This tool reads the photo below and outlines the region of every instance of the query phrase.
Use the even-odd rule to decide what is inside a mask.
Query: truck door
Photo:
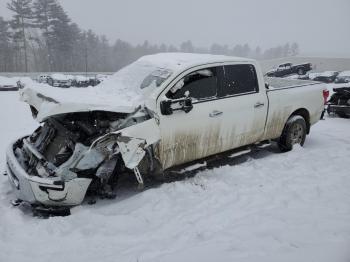
[[[253,64],[236,64],[234,65],[228,65],[224,66],[224,83],[220,87],[218,93],[217,107],[222,111],[221,122],[221,139],[223,143],[223,150],[227,150],[254,143],[260,141],[263,136],[268,107],[268,103],[265,90],[259,90],[259,85],[255,68]],[[265,88],[263,84],[261,87]]]
[[[197,70],[189,73],[172,86],[165,96],[161,96],[158,107],[160,107],[160,103],[165,100],[171,103],[172,113],[168,115],[161,114],[159,120],[161,135],[161,140],[158,147],[158,155],[164,169],[214,154],[221,150],[222,146],[219,134],[222,123],[221,112],[217,106],[217,97],[218,87],[221,83],[223,78],[223,72],[222,65],[218,67],[210,67]],[[193,108],[190,110],[178,110],[186,98],[191,98]]]

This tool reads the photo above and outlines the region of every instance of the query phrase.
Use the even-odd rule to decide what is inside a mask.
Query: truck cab
[[[264,79],[258,77],[256,63],[252,62],[229,62],[197,66],[185,71],[176,77],[171,84],[160,93],[157,101],[157,110],[160,114],[160,129],[161,133],[160,156],[164,168],[166,168],[211,155],[258,141],[263,137],[268,104],[265,89]],[[191,101],[191,105],[186,107],[186,101]]]

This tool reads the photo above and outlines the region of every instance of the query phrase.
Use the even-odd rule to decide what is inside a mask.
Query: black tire
[[[299,76],[300,75],[304,75],[305,73],[304,69],[302,68],[298,68],[297,72]]]
[[[281,136],[278,142],[279,149],[283,152],[287,152],[292,150],[294,144],[299,144],[303,146],[306,138],[307,128],[305,120],[302,116],[298,115],[294,115],[289,118],[285,126]]]

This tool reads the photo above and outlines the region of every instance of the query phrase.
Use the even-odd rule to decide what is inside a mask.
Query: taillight
[[[326,89],[324,90],[323,91],[324,104],[326,104],[328,100],[329,95],[329,93],[330,95],[329,90]]]

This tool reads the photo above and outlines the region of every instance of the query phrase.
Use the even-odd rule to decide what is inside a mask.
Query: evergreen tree
[[[189,39],[188,41],[182,43],[180,47],[180,50],[183,52],[192,53],[194,52],[194,48],[192,43]]]
[[[10,70],[11,65],[11,52],[12,54],[11,45],[11,35],[9,31],[9,23],[2,18],[4,17],[0,17],[0,71],[5,72]]]
[[[290,53],[291,51],[291,56],[295,56],[299,54],[299,46],[298,44],[294,42],[294,44],[293,42],[291,46],[291,50]]]
[[[58,4],[56,0],[36,0],[33,4],[33,10],[35,22],[36,27],[40,29],[42,33],[44,39],[45,45],[46,64],[47,64],[50,71],[52,71],[53,60],[51,47],[52,45],[51,41],[53,37],[52,26],[53,28],[54,17],[53,13],[55,9]]]
[[[257,46],[254,53],[255,53],[254,56],[255,59],[260,59],[261,57],[261,48],[258,46]]]
[[[33,20],[32,5],[32,0],[12,0],[7,4],[7,8],[13,12],[13,17],[10,23],[11,27],[14,32],[13,37],[15,42],[23,44],[24,45],[19,47],[24,50],[25,71],[28,72],[28,45],[27,41],[28,37],[25,32],[30,28],[33,27],[32,18]]]
[[[53,6],[52,13],[52,31],[49,37],[51,45],[54,70],[63,71],[71,70],[73,62],[72,59],[72,54],[74,49],[74,45],[78,40],[80,31],[76,24],[72,24],[70,19],[66,13],[63,9],[61,5],[58,4]]]

